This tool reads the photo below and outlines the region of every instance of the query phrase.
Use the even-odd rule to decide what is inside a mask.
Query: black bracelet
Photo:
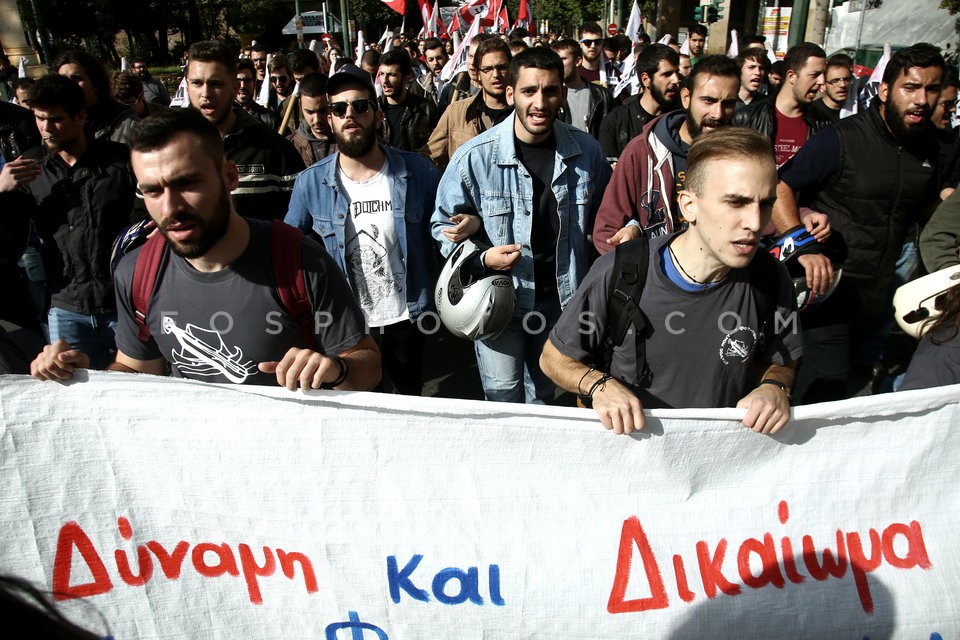
[[[592,408],[593,396],[597,389],[603,390],[606,382],[614,377],[608,373],[604,373],[592,384],[587,394],[578,394],[578,398],[583,406],[586,408]]]
[[[577,391],[577,395],[583,395],[581,390],[582,388],[582,383],[589,374],[595,370],[596,367],[590,366],[588,370],[584,373],[580,380],[578,384]]]
[[[786,395],[788,402],[792,400],[791,393],[786,384],[774,379],[767,378],[760,381],[759,386],[766,384],[774,385],[780,388]]]
[[[349,374],[349,370],[347,362],[342,358],[338,356],[334,356],[330,358],[339,365],[340,371],[339,375],[334,381],[321,384],[320,389],[330,390],[344,383]]]

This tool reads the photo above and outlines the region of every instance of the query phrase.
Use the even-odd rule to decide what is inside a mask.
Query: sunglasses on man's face
[[[345,117],[347,112],[347,107],[352,107],[354,113],[360,115],[367,113],[371,107],[375,107],[375,101],[368,99],[363,99],[350,102],[344,101],[334,102],[330,103],[328,107],[331,113],[341,119]]]
[[[271,76],[271,81],[286,84],[290,79],[288,76]]]
[[[588,47],[598,46],[604,41],[601,39],[581,39],[580,43]]]

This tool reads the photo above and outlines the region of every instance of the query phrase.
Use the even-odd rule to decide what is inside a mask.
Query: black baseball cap
[[[376,99],[376,93],[371,76],[368,72],[353,64],[348,63],[341,66],[328,80],[326,90],[329,96],[340,90],[343,85],[352,84],[360,84],[369,90],[371,98]]]

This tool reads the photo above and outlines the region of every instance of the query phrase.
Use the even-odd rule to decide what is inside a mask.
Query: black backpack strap
[[[623,343],[630,328],[634,328],[635,334],[637,373],[633,386],[644,388],[649,380],[649,370],[645,354],[645,344],[651,325],[640,307],[640,301],[647,276],[649,261],[649,243],[646,236],[616,245],[613,272],[608,291],[608,312],[606,336],[604,340],[602,370],[610,372],[614,347]]]
[[[756,309],[760,323],[758,353],[765,350],[774,343],[776,327],[775,316],[780,295],[780,266],[776,258],[766,251],[758,251],[748,266],[748,271]]]

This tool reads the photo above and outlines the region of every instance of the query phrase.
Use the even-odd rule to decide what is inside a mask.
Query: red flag
[[[383,2],[389,7],[393,10],[397,12],[402,15],[405,14],[405,10],[406,4],[405,0],[380,0]]]
[[[488,8],[488,2],[494,0],[472,0],[465,4],[458,10],[457,15],[459,16],[458,25],[472,25],[477,15],[485,16]]]
[[[525,28],[529,30],[532,23],[532,16],[528,0],[520,0],[518,8],[517,19],[513,26],[514,29],[521,27]]]
[[[428,0],[418,0],[423,26],[421,33],[425,33],[427,31],[432,11],[432,8]]]
[[[506,5],[504,2],[501,6],[500,12],[497,21],[496,31],[498,32],[505,33],[509,31],[510,24]]]

